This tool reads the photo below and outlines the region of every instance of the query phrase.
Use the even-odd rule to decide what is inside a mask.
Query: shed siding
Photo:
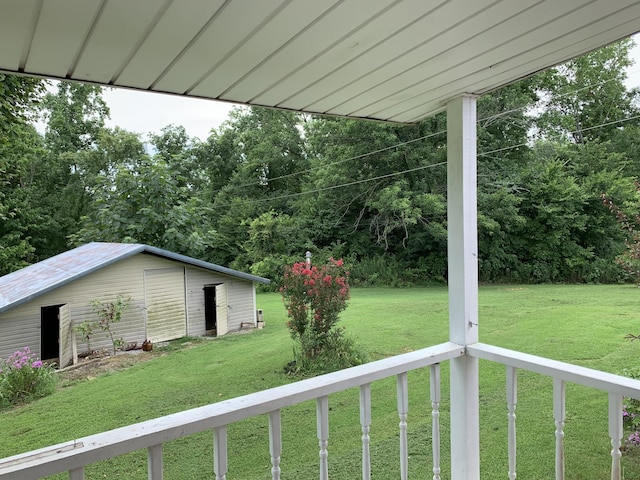
[[[242,322],[255,322],[255,299],[252,282],[221,274],[193,266],[183,267],[182,263],[147,254],[138,254],[103,268],[21,305],[0,314],[0,358],[5,358],[19,348],[29,346],[36,355],[40,356],[40,308],[46,306],[68,304],[71,323],[76,325],[86,320],[94,321],[96,317],[90,305],[91,300],[113,301],[119,293],[132,299],[131,306],[124,315],[122,321],[113,327],[114,338],[121,338],[126,342],[136,342],[140,345],[145,339],[145,303],[144,270],[186,267],[186,293],[184,279],[181,284],[187,316],[187,327],[182,326],[181,335],[187,334],[196,336],[205,334],[204,301],[203,285],[224,283],[227,289],[228,315],[228,331],[239,330]],[[111,343],[106,333],[96,330],[91,341],[92,349],[111,348]],[[75,333],[79,353],[86,351],[87,347],[80,334]]]
[[[160,342],[182,337],[186,335],[185,294],[184,267],[171,267],[173,268],[149,269],[144,271],[147,338],[153,342]]]
[[[29,346],[36,355],[40,356],[40,309],[44,306],[62,304],[69,304],[71,323],[75,325],[87,320],[93,321],[97,318],[90,305],[91,300],[112,301],[119,293],[132,299],[131,306],[124,315],[122,321],[113,328],[115,338],[122,338],[127,342],[141,342],[145,339],[144,324],[144,303],[143,270],[147,268],[159,268],[175,266],[175,262],[152,256],[140,254],[108,266],[28,302],[6,312],[0,313],[0,358],[5,358],[18,348]],[[90,345],[94,349],[111,347],[111,343],[106,333],[95,331]],[[79,352],[86,351],[86,344],[80,335],[75,334]]]
[[[228,323],[228,327],[229,331],[239,330],[243,322],[255,324],[255,305],[253,295],[253,284],[250,282],[242,282],[234,279],[227,284]]]
[[[213,285],[225,283],[227,292],[227,307],[228,330],[232,331],[239,330],[243,322],[254,322],[255,316],[255,310],[254,287],[252,282],[240,280],[232,277],[194,267],[187,267],[186,277],[187,283],[188,335],[205,335],[205,317],[204,294],[203,289],[205,285]]]
[[[40,346],[40,315],[38,310],[37,322],[35,324],[32,320],[33,315],[25,314],[27,313],[17,314],[6,318],[0,314],[0,321],[2,321],[2,329],[0,337],[0,358],[6,358],[18,349],[28,345],[34,353],[39,356]]]

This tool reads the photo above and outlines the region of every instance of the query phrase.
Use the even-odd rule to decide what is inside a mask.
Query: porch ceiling
[[[208,0],[3,0],[0,21],[0,70],[27,74],[302,111],[412,123],[443,109],[446,101],[463,93],[480,94],[634,33],[640,30],[640,0]]]

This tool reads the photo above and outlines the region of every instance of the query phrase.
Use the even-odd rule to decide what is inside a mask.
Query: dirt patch
[[[133,351],[120,352],[114,356],[107,354],[98,354],[88,358],[79,359],[79,363],[59,371],[59,377],[63,383],[70,383],[81,380],[86,379],[90,380],[104,374],[120,371],[142,362],[148,361],[163,353],[145,352],[141,350],[131,350]]]
[[[149,361],[160,356],[168,355],[173,351],[191,348],[203,342],[216,341],[215,337],[185,337],[185,338],[167,342],[162,342],[158,345],[154,344],[154,350],[147,352],[139,348],[120,352],[115,355],[108,349],[93,352],[90,356],[79,358],[79,363],[61,370],[58,373],[62,385],[73,383],[85,379],[91,380],[105,374],[121,371],[139,363]],[[226,336],[249,333],[257,329],[247,329],[228,333]]]

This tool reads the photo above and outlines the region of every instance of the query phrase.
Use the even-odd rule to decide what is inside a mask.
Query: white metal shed
[[[74,335],[73,325],[97,318],[90,305],[91,300],[110,302],[120,295],[131,299],[131,307],[125,312],[123,320],[114,326],[116,338],[140,344],[146,339],[159,342],[187,336],[196,336],[211,333],[222,335],[241,328],[242,324],[256,324],[255,283],[269,283],[269,280],[146,245],[93,242],[63,253],[0,278],[0,359],[26,346],[43,359],[60,358],[60,364],[64,366],[72,359],[74,345],[81,349],[83,344],[80,335]],[[92,348],[110,347],[110,341],[100,332],[95,332]]]

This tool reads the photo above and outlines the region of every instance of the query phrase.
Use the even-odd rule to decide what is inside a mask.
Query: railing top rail
[[[640,398],[640,381],[619,375],[609,373],[546,358],[481,343],[467,345],[467,355],[538,373],[570,382],[612,393],[620,394],[626,397]]]
[[[231,399],[89,436],[68,442],[10,457],[0,460],[0,477],[4,479],[30,479],[78,468],[99,461],[134,451],[266,413],[392,376],[462,356],[466,353],[463,346],[449,342],[317,377]]]

